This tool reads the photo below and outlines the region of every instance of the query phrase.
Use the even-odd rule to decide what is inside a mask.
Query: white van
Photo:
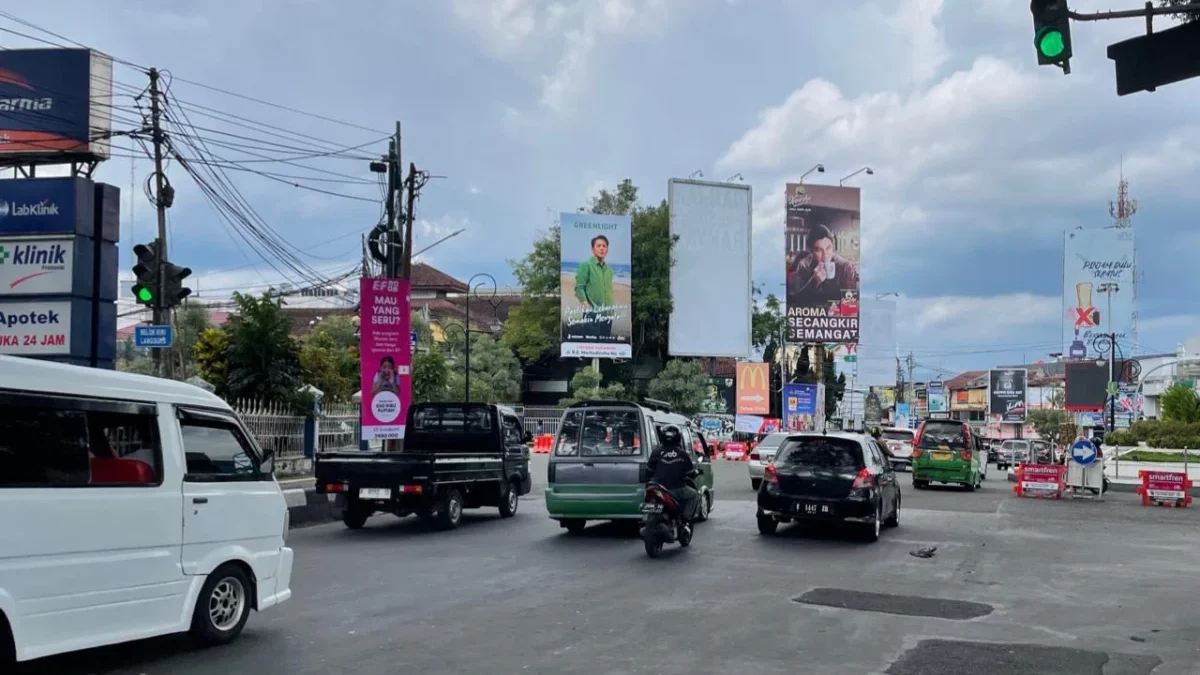
[[[289,598],[293,551],[284,545],[289,524],[285,500],[272,474],[272,459],[259,448],[227,403],[202,389],[175,381],[0,355],[0,663],[33,659],[59,653],[186,631],[209,643],[227,643],[241,632],[251,609],[264,610]]]

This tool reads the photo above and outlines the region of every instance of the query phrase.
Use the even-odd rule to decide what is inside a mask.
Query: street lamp
[[[470,402],[470,368],[471,338],[472,334],[492,334],[496,327],[498,307],[500,303],[495,299],[498,292],[498,286],[494,277],[487,273],[477,273],[467,281],[468,291],[465,295],[465,324],[446,324],[436,321],[429,322],[442,328],[443,335],[448,334],[448,329],[457,327],[462,331],[464,342],[464,402]],[[494,330],[471,330],[471,302],[472,296],[488,303],[493,308],[493,321],[488,327]],[[485,293],[490,285],[490,295],[485,296],[480,293],[482,288]]]
[[[819,173],[824,173],[825,171],[823,164],[818,163],[813,167],[800,176],[799,183],[803,184],[805,178],[809,175],[815,171]]]
[[[846,176],[839,181],[839,186],[841,186],[848,180],[859,174],[864,172],[868,175],[874,175],[873,169],[868,166],[864,166],[858,170]]]
[[[1109,347],[1109,373],[1108,382],[1111,386],[1114,381],[1115,358],[1117,346],[1117,342],[1112,323],[1113,319],[1111,306],[1112,294],[1119,291],[1119,285],[1114,282],[1101,283],[1097,290],[1107,295],[1107,308]],[[1109,404],[1109,418],[1108,431],[1115,431],[1115,418],[1116,396],[1111,394],[1111,400]]]

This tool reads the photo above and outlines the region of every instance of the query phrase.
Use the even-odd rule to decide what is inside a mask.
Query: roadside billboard
[[[751,353],[752,287],[751,283],[752,193],[750,185],[677,179],[670,179],[668,189],[671,235],[677,238],[672,250],[674,262],[670,269],[670,287],[673,303],[669,326],[668,346],[670,355],[748,358]]]
[[[112,96],[112,58],[90,49],[7,49],[0,52],[0,139],[0,156],[19,157],[32,163],[59,163],[86,156],[98,159],[108,159],[110,147]]]
[[[813,384],[788,383],[783,386],[783,428],[787,431],[806,431],[815,429],[818,405],[818,386]]]
[[[948,413],[950,412],[950,408],[947,391],[942,383],[937,382],[928,384],[926,395],[927,411],[930,415]]]
[[[1027,369],[990,369],[989,374],[988,399],[988,413],[991,421],[1003,423],[1024,423],[1027,410]]]
[[[896,385],[897,336],[896,331],[897,302],[889,298],[878,298],[872,297],[862,297],[859,307],[859,341],[857,347],[857,356],[858,364],[856,381],[858,385],[879,387]]]
[[[1120,349],[1131,354],[1135,312],[1134,293],[1134,237],[1132,228],[1084,229],[1067,231],[1064,236],[1063,342],[1064,352],[1070,360],[1107,358],[1107,353],[1099,353],[1094,342],[1098,335],[1115,331]],[[1100,290],[1104,284],[1116,284],[1111,293]]]
[[[702,403],[701,411],[707,413],[730,414],[735,413],[734,404],[735,385],[734,378],[722,377],[714,377],[710,379],[706,398]]]
[[[76,261],[76,238],[36,238],[0,237],[0,296],[15,295],[32,295],[71,294],[76,281],[75,271]],[[90,240],[79,237],[79,243],[90,244]],[[90,263],[91,250],[85,252]],[[92,270],[92,265],[86,265],[86,270]]]
[[[90,341],[90,316],[82,317],[73,311],[76,305],[70,300],[28,301],[0,304],[0,353],[19,356],[73,355],[72,340],[85,343]],[[73,325],[72,318],[85,320],[78,326]],[[88,355],[85,349],[83,355]]]
[[[627,215],[606,215],[583,213],[561,213],[560,217],[561,235],[560,240],[561,358],[632,358],[632,313],[631,218]]]
[[[737,363],[736,380],[736,414],[768,415],[770,411],[770,383],[769,364],[761,362],[756,363],[746,362]]]
[[[411,402],[411,348],[410,281],[401,279],[361,278],[360,283],[360,335],[361,439],[366,440],[404,439],[407,413]]]
[[[861,224],[860,192],[858,188],[821,185],[787,184],[786,189],[785,255],[787,320],[787,341],[802,343],[859,343],[859,275]]]

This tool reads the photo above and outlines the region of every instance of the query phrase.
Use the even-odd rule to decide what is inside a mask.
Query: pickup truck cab
[[[530,493],[529,454],[520,419],[512,409],[498,405],[454,402],[413,404],[408,413],[403,450],[397,451],[355,451],[318,453],[314,462],[317,492],[339,495],[346,527],[360,529],[372,514],[382,512],[404,517],[412,514],[443,529],[453,529],[460,523],[464,508],[497,507],[502,517],[512,517],[518,510],[519,496]]]
[[[0,672],[9,672],[10,662],[187,631],[207,643],[228,643],[241,632],[252,610],[265,611],[289,599],[294,552],[285,545],[289,521],[285,498],[273,475],[271,454],[261,449],[228,403],[200,388],[172,380],[0,355]]]

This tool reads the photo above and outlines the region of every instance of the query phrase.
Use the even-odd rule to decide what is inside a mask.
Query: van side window
[[[185,419],[180,419],[180,424],[187,469],[185,480],[193,482],[221,482],[264,479],[260,473],[258,458],[238,427],[231,422]]]
[[[0,394],[0,487],[19,487],[151,486],[161,484],[162,468],[161,452],[158,441],[156,407],[150,404],[121,403],[55,396]]]
[[[503,436],[506,444],[511,445],[518,445],[523,444],[524,440],[520,425],[516,418],[510,415],[502,415],[502,422]]]
[[[582,422],[582,411],[575,410],[565,414],[561,424],[555,447],[555,455],[572,457],[578,455],[578,448],[580,429]]]

